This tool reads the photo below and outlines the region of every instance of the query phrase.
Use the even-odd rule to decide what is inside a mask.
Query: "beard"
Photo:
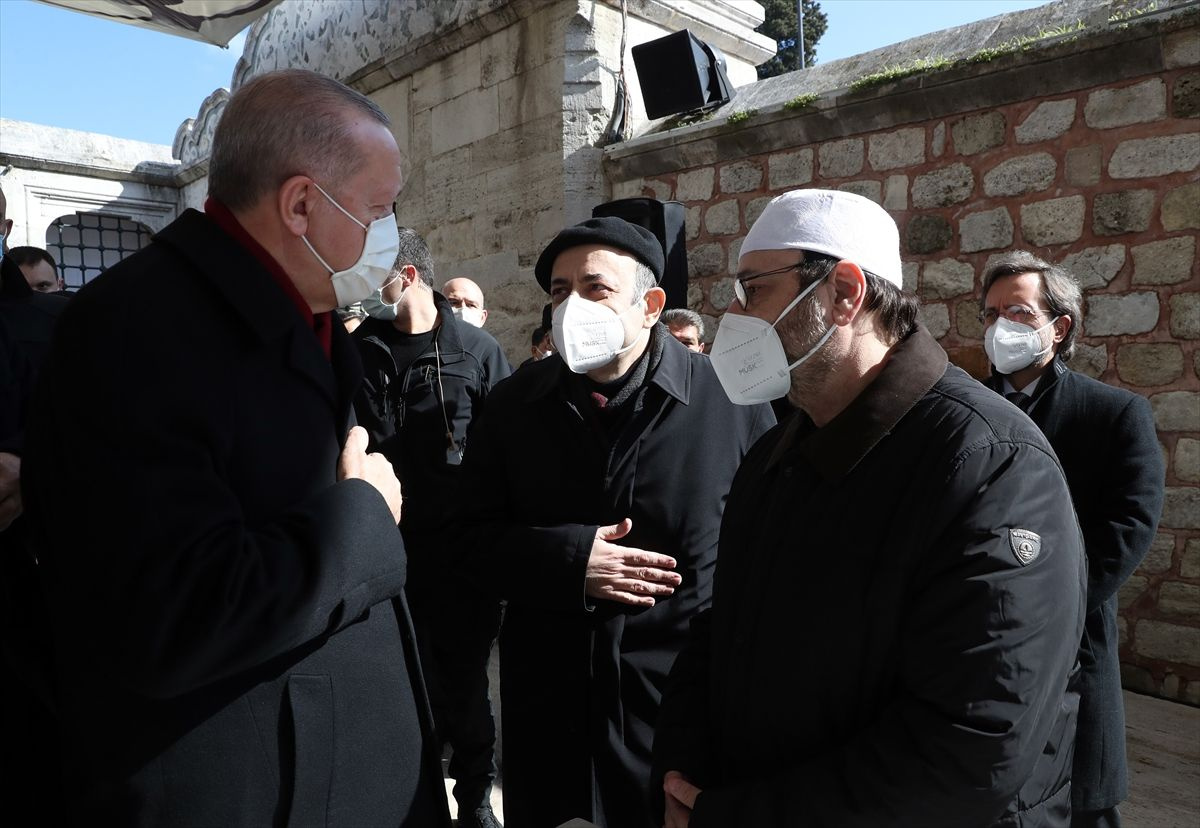
[[[784,348],[789,365],[804,356],[817,344],[830,328],[824,311],[814,292],[777,325],[776,329]],[[803,363],[791,371],[788,400],[794,407],[803,408],[805,400],[812,400],[820,395],[837,361],[836,355],[828,346],[828,340]]]

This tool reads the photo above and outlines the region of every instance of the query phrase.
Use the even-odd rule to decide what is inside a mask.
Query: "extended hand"
[[[654,606],[656,596],[669,596],[681,581],[681,577],[672,571],[676,565],[675,560],[668,556],[640,549],[619,546],[611,542],[627,535],[632,527],[632,521],[628,517],[619,524],[599,528],[589,556],[586,574],[586,594],[593,598],[609,600],[640,606]]]
[[[676,771],[670,771],[665,774],[663,787],[666,801],[664,820],[664,828],[687,828],[697,797],[702,791],[692,784],[680,773]]]
[[[396,522],[400,523],[402,506],[401,487],[390,462],[381,453],[367,453],[368,437],[367,432],[361,427],[355,426],[348,434],[338,465],[338,480],[353,478],[362,479],[374,486],[384,498]]]
[[[23,509],[20,486],[20,479],[21,457],[5,452],[0,452],[0,531],[6,529],[21,513]]]

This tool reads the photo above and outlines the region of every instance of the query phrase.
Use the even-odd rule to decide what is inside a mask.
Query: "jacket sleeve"
[[[511,490],[502,420],[512,414],[488,404],[472,424],[471,446],[462,465],[463,496],[459,498],[456,519],[451,522],[452,548],[457,549],[459,573],[485,594],[510,601],[527,602],[548,609],[585,611],[588,607],[585,592],[586,566],[598,527],[571,523],[546,526],[529,525],[517,517],[522,512],[516,498],[534,496],[533,492]],[[537,463],[537,447],[531,445],[526,462]]]
[[[298,648],[310,647],[355,621],[370,607],[401,593],[405,570],[402,542],[384,498],[367,482],[354,479],[335,482],[332,465],[327,486],[271,515],[247,515],[227,464],[231,453],[254,450],[237,439],[247,432],[235,424],[219,382],[227,367],[204,368],[188,363],[160,375],[133,367],[157,367],[171,356],[140,356],[148,341],[136,324],[98,319],[110,308],[92,305],[88,319],[64,319],[36,397],[27,461],[52,602],[71,621],[73,638],[89,642],[115,681],[149,697],[172,698],[261,665]],[[55,508],[70,497],[69,520]],[[323,451],[323,447],[296,445],[294,451]]]
[[[1036,762],[1045,755],[1065,755],[1073,729],[1062,727],[1063,709],[1069,706],[1068,677],[1074,663],[1082,629],[1085,574],[1079,531],[1071,510],[1061,508],[1069,496],[1057,462],[1044,448],[1024,442],[981,446],[968,453],[941,491],[945,524],[930,527],[929,550],[908,569],[911,577],[896,619],[900,627],[899,676],[891,701],[878,711],[864,711],[865,726],[834,747],[790,768],[765,771],[757,782],[703,791],[690,823],[697,828],[778,824],[793,819],[824,828],[853,828],[884,825],[991,826],[1030,777]],[[1026,566],[1017,562],[1008,530],[1024,528],[1041,536],[1040,555]]]
[[[1112,598],[1141,562],[1153,542],[1163,504],[1165,468],[1149,403],[1142,396],[1134,396],[1123,408],[1113,424],[1108,451],[1101,466],[1104,479],[1098,489],[1100,501],[1082,526],[1089,565],[1087,608],[1089,612]]]

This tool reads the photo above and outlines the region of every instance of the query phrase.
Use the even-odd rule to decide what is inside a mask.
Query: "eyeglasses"
[[[799,269],[806,262],[802,261],[797,263],[777,269],[742,277],[735,278],[734,283],[734,293],[735,297],[744,311],[749,309],[749,296],[745,287],[746,283],[765,277]]]
[[[997,318],[1002,315],[1010,321],[1022,324],[1027,324],[1035,320],[1041,315],[1049,312],[1043,309],[1034,309],[1021,305],[1012,305],[1002,309],[986,308],[977,315],[978,319],[985,327],[989,327],[996,322]]]

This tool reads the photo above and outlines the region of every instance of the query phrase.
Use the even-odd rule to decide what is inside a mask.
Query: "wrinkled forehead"
[[[586,276],[599,276],[617,280],[623,284],[627,282],[632,285],[636,273],[637,259],[625,251],[604,245],[580,245],[565,249],[555,258],[551,271],[551,284],[558,282],[573,282]]]

